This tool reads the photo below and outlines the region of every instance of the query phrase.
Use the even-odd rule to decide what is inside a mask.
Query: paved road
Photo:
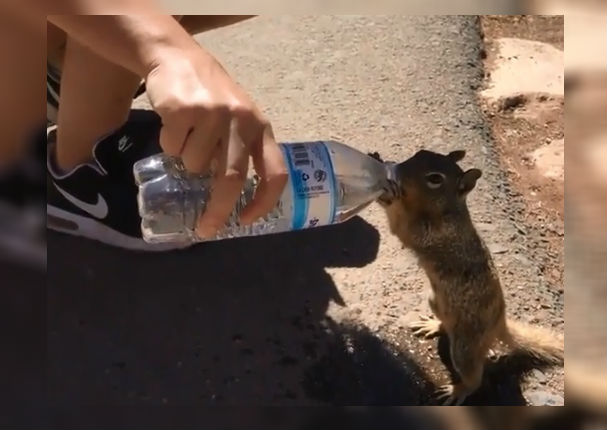
[[[427,358],[433,343],[421,344],[404,335],[403,324],[425,310],[425,280],[414,261],[388,233],[384,215],[373,205],[359,217],[341,226],[285,236],[216,243],[179,253],[149,256],[130,253],[56,234],[49,234],[48,348],[50,392],[58,402],[125,402],[135,404],[178,403],[257,404],[420,404],[428,401],[433,385],[423,368],[445,373],[443,365]],[[364,151],[377,150],[386,158],[405,159],[422,147],[443,151],[464,148],[469,154],[463,165],[483,168],[484,176],[470,198],[472,211],[502,268],[506,290],[515,291],[517,284],[543,292],[532,262],[525,258],[525,245],[508,216],[519,207],[507,195],[476,100],[476,90],[482,81],[477,23],[474,17],[332,16],[284,17],[263,17],[203,35],[200,39],[253,95],[271,119],[279,140],[338,139]],[[517,312],[524,302],[510,296],[510,311]],[[521,401],[515,389],[514,402]]]

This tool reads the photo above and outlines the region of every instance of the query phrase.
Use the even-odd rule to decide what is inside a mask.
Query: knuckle
[[[246,173],[236,169],[228,169],[225,174],[224,177],[225,181],[231,184],[240,184],[244,183],[247,178]]]
[[[287,183],[288,179],[288,174],[287,169],[283,167],[276,172],[269,175],[268,176],[268,181],[274,182],[282,186],[283,186]]]
[[[255,108],[248,103],[244,103],[239,101],[231,103],[229,107],[230,112],[233,116],[247,121],[251,120],[255,118]]]
[[[184,102],[183,100],[179,100],[166,105],[157,110],[165,122],[170,123],[191,123],[196,116],[197,112],[196,106],[188,102]]]
[[[221,118],[230,116],[230,108],[227,104],[221,103],[216,103],[211,106],[209,110],[212,114],[216,116]]]

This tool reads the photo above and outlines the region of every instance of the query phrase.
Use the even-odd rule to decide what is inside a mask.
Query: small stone
[[[552,307],[553,306],[547,303],[543,303],[539,306],[541,306],[541,308],[546,309],[551,309]]]
[[[552,394],[546,391],[538,390],[530,390],[525,393],[525,396],[530,404],[530,405],[535,406],[564,406],[564,401],[563,397],[555,394]]]
[[[476,226],[480,231],[489,232],[495,231],[497,227],[495,224],[484,222],[479,222],[475,224],[477,225]]]
[[[540,384],[545,384],[547,380],[547,378],[545,374],[541,371],[538,369],[533,369],[532,374],[537,380]]]
[[[529,265],[528,266],[532,265],[531,261],[523,255],[518,254],[513,257],[517,260],[517,261],[525,265]]]
[[[505,253],[509,250],[508,247],[505,246],[501,244],[497,244],[495,243],[490,245],[489,244],[489,249],[492,254],[498,254]]]

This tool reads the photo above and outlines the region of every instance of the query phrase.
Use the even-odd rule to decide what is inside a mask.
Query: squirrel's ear
[[[466,171],[462,176],[459,182],[458,187],[460,195],[467,195],[475,186],[477,181],[481,176],[483,172],[479,169],[474,168]]]
[[[465,157],[466,151],[464,150],[457,150],[449,153],[447,156],[455,162],[457,162],[461,160]]]

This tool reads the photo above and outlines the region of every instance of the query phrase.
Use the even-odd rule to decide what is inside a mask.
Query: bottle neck
[[[397,181],[397,163],[393,162],[384,162],[384,166],[386,171],[386,177],[388,181],[398,182]]]

